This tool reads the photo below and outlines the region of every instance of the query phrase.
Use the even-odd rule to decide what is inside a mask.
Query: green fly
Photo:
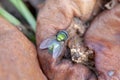
[[[43,41],[42,42],[40,45],[40,49],[48,49],[48,52],[51,53],[52,53],[53,58],[56,58],[60,56],[62,52],[64,47],[64,43],[67,39],[68,37],[68,33],[66,31],[62,30],[63,31],[59,31],[56,36],[54,36],[50,38],[48,38]]]

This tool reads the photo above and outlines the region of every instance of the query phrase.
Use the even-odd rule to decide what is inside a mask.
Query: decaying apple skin
[[[47,79],[40,68],[39,65],[37,58],[37,53],[35,47],[17,28],[9,23],[4,19],[1,16],[0,19],[0,80],[47,80]]]
[[[57,59],[53,59],[51,54],[50,53],[49,54],[47,49],[43,50],[42,51],[39,47],[41,42],[47,38],[50,37],[55,36],[58,31],[67,29],[71,23],[72,20],[74,16],[80,16],[78,15],[80,12],[78,5],[76,5],[76,3],[70,0],[47,0],[45,4],[40,11],[38,16],[37,23],[37,33],[36,31],[37,47],[38,53],[41,67],[43,71],[49,80],[88,80],[93,77],[91,77],[92,73],[94,75],[88,68],[80,64],[73,63],[69,60],[61,58],[64,56],[61,56]],[[93,78],[96,79],[95,75]],[[63,52],[64,53],[65,49]]]
[[[85,36],[85,41],[87,46],[88,45],[91,49],[95,50],[95,64],[96,68],[98,71],[99,76],[98,77],[99,79],[97,80],[120,80],[120,4],[119,4],[110,10],[105,11],[98,16],[96,18],[92,23]]]

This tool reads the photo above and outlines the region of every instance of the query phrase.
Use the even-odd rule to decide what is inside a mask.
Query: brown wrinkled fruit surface
[[[119,4],[110,10],[104,11],[103,13],[96,17],[96,19],[92,22],[91,26],[88,30],[85,37],[86,39],[86,44],[91,48],[94,50],[95,50],[95,62],[96,68],[98,71],[99,76],[98,77],[99,79],[97,80],[120,80],[120,4]]]
[[[45,50],[41,50],[39,47],[41,42],[47,38],[56,35],[56,34],[59,30],[63,30],[68,28],[73,18],[73,16],[77,16],[76,15],[82,18],[81,15],[77,15],[80,13],[78,5],[75,5],[77,4],[73,2],[75,1],[67,0],[47,0],[45,4],[40,11],[39,16],[38,14],[37,25],[37,30],[36,34],[37,44],[39,58],[41,67],[43,71],[49,80],[96,80],[96,78],[95,76],[91,77],[91,75],[93,75],[89,69],[83,65],[79,64],[73,63],[69,60],[61,58],[63,57],[61,56],[57,59],[53,59],[51,54],[49,53],[48,53],[47,49]],[[81,6],[80,8],[82,9]],[[64,50],[63,53],[64,55]],[[87,1],[89,0],[85,0]]]
[[[114,4],[109,3],[106,8],[105,3],[109,2],[110,1],[102,0],[46,0],[42,5],[39,13],[37,19],[36,39],[37,41],[37,49],[39,58],[40,66],[38,62],[37,53],[35,47],[18,29],[9,23],[1,17],[0,18],[0,80],[120,80],[120,62],[119,64],[120,58],[120,9],[120,5],[118,2],[119,0],[110,0],[114,2],[112,3]],[[85,46],[90,48],[90,50],[94,50],[95,52],[95,72],[92,72],[88,67],[81,64],[74,63],[69,59],[64,56],[69,54],[67,52],[66,46],[65,46],[61,56],[58,57],[60,58],[55,59],[51,56],[53,55],[49,53],[47,49],[41,50],[39,47],[42,41],[49,37],[55,36],[58,31],[63,30],[67,30],[69,34],[69,27],[73,33],[68,38],[73,37],[74,40],[69,43],[69,44],[74,45],[72,42],[75,43],[75,36],[77,37],[76,39],[79,40],[80,36],[81,35],[76,36],[76,33],[74,36],[74,34],[76,30],[72,30],[73,28],[74,27],[70,28],[72,21],[77,17],[80,21],[82,26],[86,26],[85,31],[87,27],[88,29],[84,37],[85,39]],[[83,38],[84,34],[84,29],[81,37]],[[99,16],[98,14],[102,11],[103,11]],[[91,24],[89,29],[88,27],[90,23]],[[94,20],[92,19],[96,16]],[[109,9],[110,10],[105,10],[105,9]]]
[[[36,50],[33,44],[15,27],[9,23],[1,17],[0,18],[0,80],[47,80],[45,76],[43,74],[39,66],[37,58]]]

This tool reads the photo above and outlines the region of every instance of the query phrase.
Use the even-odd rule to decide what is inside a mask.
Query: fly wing
[[[38,48],[43,49],[49,48],[47,47],[50,46],[52,42],[55,38],[53,36],[52,38],[48,38],[41,42],[40,47]]]
[[[53,58],[55,58],[55,59],[59,57],[60,56],[62,52],[64,47],[63,43],[60,43],[59,46],[54,47],[53,52]]]

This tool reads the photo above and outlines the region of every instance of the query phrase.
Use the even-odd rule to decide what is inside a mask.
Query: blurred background
[[[22,32],[34,43],[35,43],[35,38],[36,22],[37,16],[40,6],[41,8],[44,4],[45,0],[0,0],[0,16],[4,17],[5,19],[9,21],[9,22],[15,26]]]

